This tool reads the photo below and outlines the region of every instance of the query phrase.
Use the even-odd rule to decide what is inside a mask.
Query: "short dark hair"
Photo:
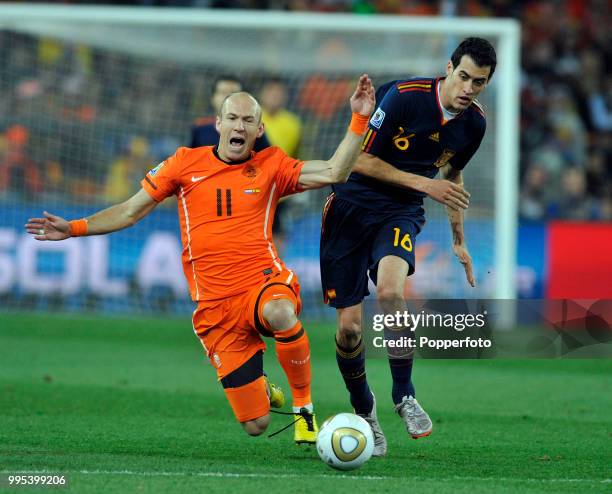
[[[216,90],[218,83],[222,81],[230,81],[238,83],[242,88],[243,86],[242,81],[236,76],[234,74],[230,74],[226,73],[227,74],[222,74],[216,77],[213,81],[212,88],[212,90],[213,94]]]
[[[480,67],[490,67],[489,81],[492,77],[496,67],[496,54],[495,50],[489,41],[485,39],[477,37],[470,37],[463,40],[455,50],[451,56],[451,60],[454,69],[460,64],[462,56],[467,55]]]

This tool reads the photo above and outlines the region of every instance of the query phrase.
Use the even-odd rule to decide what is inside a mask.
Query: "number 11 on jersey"
[[[226,212],[227,216],[232,216],[232,193],[231,189],[225,189],[225,198]],[[217,216],[223,216],[223,193],[222,189],[216,189],[217,197]]]

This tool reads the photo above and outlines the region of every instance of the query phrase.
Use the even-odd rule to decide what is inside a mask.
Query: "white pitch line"
[[[113,474],[135,475],[158,476],[179,476],[190,477],[188,476],[205,477],[232,478],[253,478],[272,479],[279,478],[290,479],[303,477],[303,475],[297,474],[287,474],[243,473],[221,472],[197,472],[193,473],[185,472],[148,472],[144,473],[128,471],[115,472],[93,471],[82,471],[78,473],[91,474],[102,474],[106,473]],[[393,479],[393,477],[377,476],[354,476],[343,474],[336,475],[324,474],[315,474],[308,477],[331,478],[340,478],[374,480],[382,480]]]
[[[554,478],[550,479],[490,477],[458,476],[438,478],[426,477],[408,477],[386,476],[356,475],[339,474],[335,475],[329,474],[308,474],[309,478],[365,480],[396,480],[424,482],[446,482],[463,481],[504,482],[551,483],[612,483],[612,479],[578,479]],[[140,476],[147,477],[201,477],[234,478],[289,479],[304,477],[300,474],[282,473],[244,473],[222,472],[170,472],[166,471],[144,472],[125,470],[79,470],[62,472],[60,474],[106,475]],[[21,471],[14,471],[2,470],[0,474],[40,475],[59,474],[57,470]]]

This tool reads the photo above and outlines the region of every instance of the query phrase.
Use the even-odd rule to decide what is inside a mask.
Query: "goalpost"
[[[68,216],[88,214],[136,190],[144,172],[183,145],[189,145],[189,129],[196,118],[211,114],[209,93],[213,78],[221,74],[236,74],[255,95],[268,77],[282,77],[289,89],[288,108],[298,114],[304,124],[299,159],[328,158],[345,131],[349,117],[348,97],[356,76],[367,71],[377,86],[390,79],[442,75],[451,51],[463,37],[475,35],[489,38],[497,49],[498,65],[493,80],[481,98],[487,112],[487,134],[479,151],[465,171],[465,183],[473,198],[466,216],[466,238],[475,262],[478,288],[469,290],[461,267],[452,256],[449,228],[442,206],[426,201],[427,224],[417,241],[417,272],[410,282],[410,293],[421,298],[515,298],[519,128],[519,25],[515,20],[386,16],[163,8],[0,4],[0,51],[5,61],[0,69],[0,133],[5,134],[0,156],[16,155],[29,162],[10,167],[9,181],[0,192],[0,295],[8,308],[24,308],[145,312],[161,309],[176,314],[190,307],[181,271],[177,224],[173,207],[161,207],[136,227],[111,236],[38,244],[22,234],[24,215],[39,215],[42,209]],[[325,191],[309,192],[291,200],[284,222],[288,233],[283,248],[285,262],[296,270],[302,282],[306,314],[328,318],[332,312],[323,308],[318,283],[318,230]]]

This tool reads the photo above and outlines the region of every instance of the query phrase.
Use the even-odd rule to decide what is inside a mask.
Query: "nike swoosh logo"
[[[198,177],[192,176],[191,179],[192,182],[197,182],[202,180],[206,178],[206,176],[202,176]]]

